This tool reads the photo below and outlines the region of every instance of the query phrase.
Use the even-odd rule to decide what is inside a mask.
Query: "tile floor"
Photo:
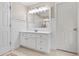
[[[18,49],[11,51],[3,55],[4,56],[76,56],[76,54],[74,54],[62,51],[56,50],[51,51],[49,54],[47,54],[36,51],[26,48],[22,47],[19,47]]]

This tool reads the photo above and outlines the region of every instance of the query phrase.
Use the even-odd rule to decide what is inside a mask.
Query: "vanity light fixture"
[[[48,10],[48,8],[46,7],[41,7],[37,9],[38,8],[36,8],[29,11],[30,14],[35,14],[40,12],[44,12]]]

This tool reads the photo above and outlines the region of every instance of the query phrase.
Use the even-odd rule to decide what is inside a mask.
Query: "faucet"
[[[38,30],[35,30],[35,32],[38,32]]]

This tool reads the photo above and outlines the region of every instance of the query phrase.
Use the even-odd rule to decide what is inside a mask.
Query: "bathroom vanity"
[[[39,51],[47,53],[51,52],[50,51],[50,41],[51,35],[50,34],[52,33],[48,32],[21,32],[21,46],[22,46],[33,49]]]

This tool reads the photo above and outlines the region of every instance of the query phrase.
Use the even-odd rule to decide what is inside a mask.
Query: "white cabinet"
[[[31,48],[35,48],[35,39],[33,38],[24,38],[25,40],[26,45],[27,43],[26,47]]]
[[[22,46],[36,50],[43,52],[44,52],[48,53],[50,50],[50,33],[29,33],[27,32],[25,33],[26,32],[22,33],[21,44]]]
[[[28,47],[31,48],[35,49],[35,38],[27,38],[28,40]]]
[[[38,38],[36,44],[37,44],[36,48],[38,49],[36,50],[39,50],[43,52],[49,52],[50,50],[50,44],[48,38]]]
[[[28,34],[24,34],[22,37],[21,41],[21,45],[22,45],[28,48],[32,48],[35,49],[35,38],[30,36],[29,38]]]

